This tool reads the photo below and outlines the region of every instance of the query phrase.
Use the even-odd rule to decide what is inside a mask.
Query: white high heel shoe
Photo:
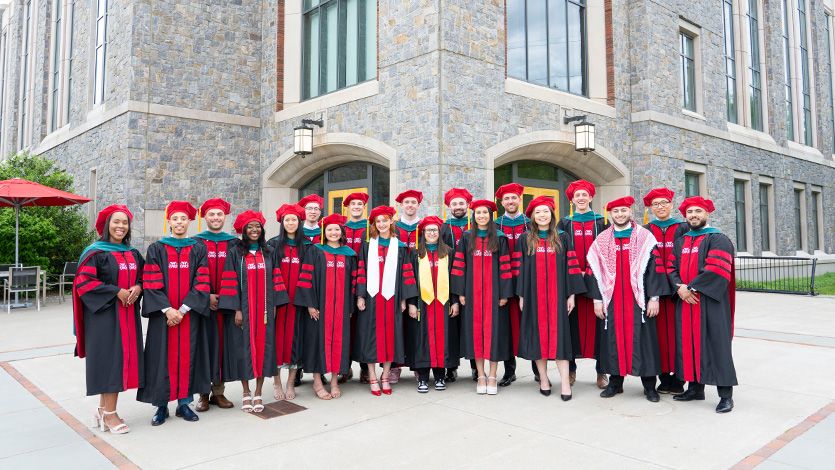
[[[492,386],[487,385],[486,388],[486,393],[489,395],[497,395],[498,390],[498,386],[497,385],[490,387]],[[489,380],[493,379],[496,383],[498,382],[496,377],[488,377],[487,382],[489,385]]]
[[[488,393],[488,388],[486,385],[482,386],[477,384],[476,390],[477,394],[484,394]],[[480,382],[480,379],[487,379],[487,377],[485,376],[481,376],[477,378]]]
[[[105,432],[109,431],[113,434],[124,434],[129,432],[130,430],[129,426],[123,422],[121,422],[115,427],[111,428],[106,424],[104,420],[104,416],[102,416],[101,421],[101,431]],[[116,410],[111,412],[104,412],[103,415],[111,415],[116,414]]]
[[[91,421],[91,427],[94,428],[100,428],[101,424],[102,417],[101,416],[101,411],[104,409],[101,407],[97,407]]]

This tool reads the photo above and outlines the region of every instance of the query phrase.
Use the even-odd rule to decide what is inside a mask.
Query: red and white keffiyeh
[[[617,245],[614,235],[614,225],[599,234],[591,246],[587,256],[587,263],[594,275],[600,289],[604,304],[604,308],[608,309],[609,304],[613,296],[616,281],[617,265]],[[651,232],[632,221],[632,230],[629,242],[629,250],[630,278],[634,298],[642,310],[646,310],[644,279],[644,275],[653,250],[656,246],[657,241]]]

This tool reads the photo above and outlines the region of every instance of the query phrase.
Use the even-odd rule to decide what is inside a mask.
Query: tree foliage
[[[93,239],[94,234],[88,230],[88,220],[82,205],[61,207],[24,207],[19,210],[19,260],[25,266],[39,266],[51,273],[60,273],[65,262],[77,260],[83,250]],[[58,167],[55,161],[42,157],[22,152],[0,162],[0,180],[21,178],[64,191],[73,192],[73,176]],[[0,208],[0,264],[10,264],[14,262],[15,242],[15,208]]]

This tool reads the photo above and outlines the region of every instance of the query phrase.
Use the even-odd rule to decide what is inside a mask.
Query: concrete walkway
[[[307,410],[266,420],[240,412],[241,385],[228,383],[227,395],[237,406],[230,410],[210,409],[194,424],[173,417],[157,429],[150,426],[152,407],[135,401],[135,392],[122,393],[118,409],[133,431],[116,437],[87,427],[99,399],[85,396],[84,361],[72,356],[71,311],[69,304],[50,303],[40,312],[30,308],[0,315],[0,424],[0,469],[17,464],[31,468],[240,468],[276,464],[283,469],[321,466],[338,457],[340,467],[354,468],[413,468],[442,463],[445,467],[541,467],[555,463],[582,468],[825,468],[835,459],[835,377],[830,373],[835,359],[835,298],[739,293],[734,351],[740,383],[734,393],[736,407],[731,414],[719,415],[712,411],[719,400],[711,386],[705,402],[679,403],[666,396],[656,405],[645,401],[638,378],[628,378],[625,393],[607,401],[598,397],[592,360],[580,361],[573,401],[562,403],[556,395],[541,397],[527,361],[519,360],[518,381],[495,396],[476,396],[473,382],[464,376],[444,391],[418,394],[408,371],[390,396],[374,397],[355,380],[342,387],[343,398],[326,402],[316,399],[307,376],[294,402]],[[264,386],[265,403],[273,403],[271,381]],[[553,366],[549,374],[556,391],[559,387],[559,376]],[[468,376],[466,361],[460,371]]]

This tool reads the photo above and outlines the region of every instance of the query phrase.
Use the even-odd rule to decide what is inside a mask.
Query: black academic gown
[[[121,290],[142,284],[141,274],[144,266],[144,259],[136,249],[125,252],[115,252],[97,251],[87,255],[78,268],[74,282],[73,299],[76,318],[76,326],[78,345],[76,355],[86,358],[86,380],[88,396],[106,393],[115,393],[144,386],[144,361],[142,331],[140,312],[140,298],[133,305],[123,306],[116,296]]]
[[[357,297],[365,297],[366,310],[357,312],[358,317],[354,341],[353,359],[361,363],[376,363],[393,362],[401,364],[405,362],[404,324],[403,322],[405,313],[401,310],[401,300],[407,300],[417,295],[415,276],[411,256],[406,246],[401,242],[396,248],[398,253],[394,295],[388,300],[383,297],[382,288],[385,260],[391,246],[386,247],[379,244],[377,256],[369,254],[370,242],[363,242],[359,257],[357,284]],[[378,293],[373,297],[369,297],[367,280],[368,264],[377,261],[379,268]]]
[[[271,249],[266,252],[259,249],[254,252],[248,251],[242,257],[238,245],[228,254],[224,268],[222,293],[219,304],[219,309],[231,312],[233,316],[237,310],[242,312],[243,326],[233,329],[234,358],[228,380],[250,380],[254,378],[275,376],[278,372],[275,335],[275,317],[276,307],[287,304],[289,299],[278,265],[277,253]]]
[[[719,386],[734,386],[738,384],[732,355],[732,343],[734,323],[735,292],[734,247],[726,235],[719,233],[708,233],[700,236],[686,235],[676,241],[667,269],[673,288],[677,288],[677,284],[685,284],[696,290],[699,302],[694,305],[685,303],[676,294],[676,376],[681,380]]]
[[[143,275],[144,297],[142,315],[148,318],[145,352],[145,387],[138,389],[137,398],[141,402],[157,404],[190,397],[195,393],[209,393],[211,384],[209,358],[206,333],[200,322],[208,319],[210,288],[206,246],[200,243],[178,248],[155,241],[148,247]],[[163,310],[171,308],[178,309],[184,304],[191,308],[178,325],[169,327]]]
[[[567,298],[571,295],[586,293],[586,286],[574,252],[569,250],[570,244],[567,233],[563,232],[559,235],[562,247],[558,252],[547,246],[545,240],[541,239],[536,253],[532,255],[528,254],[527,243],[528,233],[523,233],[517,243],[517,248],[521,256],[521,264],[516,281],[516,292],[519,297],[524,299],[521,314],[518,356],[530,360],[546,359],[551,360],[568,360],[574,358],[573,353],[567,306]]]
[[[510,254],[506,238],[502,233],[498,232],[498,252],[494,253],[482,248],[487,238],[478,237],[476,253],[469,251],[469,242],[472,232],[468,231],[462,237],[456,249],[451,278],[451,290],[453,294],[465,297],[466,301],[461,324],[463,353],[467,359],[485,359],[493,362],[508,360],[513,355],[508,304],[499,307],[499,299],[508,299],[515,296],[510,263]]]
[[[312,245],[306,242],[302,249],[298,245],[284,244],[279,244],[277,237],[268,241],[268,245],[274,250],[279,258],[279,266],[289,299],[287,304],[276,308],[276,343],[277,363],[278,367],[286,365],[298,367],[302,366],[303,323],[304,317],[308,315],[307,309],[294,305],[296,290],[306,249],[311,249]]]
[[[448,319],[449,339],[448,348],[451,362],[455,364],[449,368],[457,368],[463,355],[461,348],[461,326],[462,314],[460,313],[455,317]],[[461,226],[450,224],[446,222],[441,226],[441,237],[445,244],[452,250],[451,259],[454,259],[454,253],[463,234],[467,229],[466,225]],[[452,218],[447,220],[453,220]]]
[[[351,250],[344,246],[351,254],[334,253],[326,252],[319,244],[308,248],[302,266],[300,278],[297,284],[294,304],[305,309],[311,307],[319,310],[319,320],[314,320],[306,311],[303,320],[302,362],[304,371],[322,374],[330,373],[347,374],[350,367],[350,315],[356,308],[356,257]]]
[[[613,296],[608,306],[599,345],[599,362],[602,373],[618,376],[632,375],[642,377],[656,376],[661,374],[661,361],[658,341],[656,317],[648,318],[635,299],[630,278],[629,251],[629,238],[615,238],[616,250],[616,280]],[[667,277],[656,269],[659,253],[656,246],[649,257],[644,273],[644,305],[648,304],[650,297],[669,295],[670,291]],[[603,300],[595,277],[589,294],[592,299]]]
[[[427,251],[427,262],[426,266],[431,272],[432,292],[436,295],[428,305],[421,296],[420,290],[421,286],[421,264],[416,252],[413,258],[418,296],[409,299],[408,303],[417,307],[419,312],[418,318],[414,319],[406,314],[406,365],[413,369],[426,368],[451,368],[459,366],[460,358],[456,355],[458,350],[453,354],[450,347],[452,341],[456,339],[451,337],[450,324],[450,307],[458,302],[458,296],[449,292],[449,298],[443,303],[437,299],[438,295],[438,289],[439,261],[437,251]],[[451,250],[446,258],[448,262],[447,271],[450,280],[454,254]]]

